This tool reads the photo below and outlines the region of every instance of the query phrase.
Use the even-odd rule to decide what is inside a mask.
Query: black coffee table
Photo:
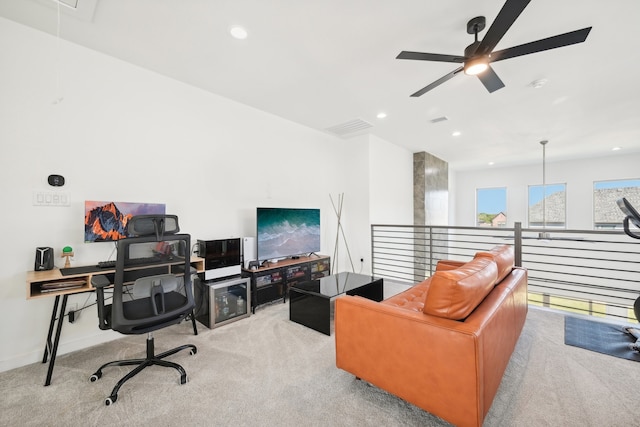
[[[289,298],[290,320],[311,328],[327,335],[331,335],[330,327],[331,323],[331,299],[343,294],[361,296],[378,302],[383,300],[383,279],[361,274],[344,272],[317,279],[299,283],[289,287]]]

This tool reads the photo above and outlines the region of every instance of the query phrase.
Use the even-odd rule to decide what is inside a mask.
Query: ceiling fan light
[[[488,69],[488,60],[484,57],[480,58],[476,58],[468,61],[464,64],[464,70],[465,74],[470,75],[476,75],[481,73]]]

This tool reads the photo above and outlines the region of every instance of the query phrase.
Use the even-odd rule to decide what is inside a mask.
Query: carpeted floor
[[[198,345],[198,354],[179,353],[170,358],[186,367],[189,383],[180,386],[176,371],[157,367],[150,368],[123,386],[115,405],[106,408],[103,401],[127,368],[108,369],[99,381],[92,383],[87,379],[100,364],[114,359],[141,356],[145,350],[144,336],[131,336],[58,357],[51,387],[42,387],[47,365],[35,364],[0,373],[0,426],[93,426],[97,425],[168,426],[448,426],[445,422],[385,392],[356,379],[335,367],[334,339],[289,321],[287,304],[274,304],[260,309],[250,318],[213,330],[201,327],[199,336],[193,336],[189,322],[156,333],[157,352],[188,342]],[[563,339],[563,315],[531,308],[524,330],[484,426],[638,426],[637,407],[640,364],[565,345]]]

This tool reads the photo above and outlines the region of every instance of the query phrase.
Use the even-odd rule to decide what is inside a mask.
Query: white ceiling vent
[[[338,136],[342,138],[347,138],[359,135],[365,133],[369,129],[373,127],[373,125],[363,120],[358,118],[347,122],[324,129],[328,132]]]
[[[92,22],[98,0],[35,0],[39,3],[51,8],[58,8],[58,3],[60,6],[60,12],[65,15],[70,16],[85,22]]]
[[[431,123],[433,124],[445,121],[448,121],[448,117],[444,116],[442,116],[430,120]]]

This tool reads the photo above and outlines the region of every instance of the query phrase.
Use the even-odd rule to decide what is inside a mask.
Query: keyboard
[[[155,256],[151,256],[153,257],[133,258],[124,261],[126,266],[133,266],[149,264],[153,264],[162,261],[161,257]],[[102,261],[98,262],[97,267],[101,269],[114,269],[116,265],[116,260],[111,260],[107,261]]]
[[[110,260],[108,261],[102,261],[98,262],[97,267],[101,269],[111,269],[115,268],[116,262],[115,260]]]

